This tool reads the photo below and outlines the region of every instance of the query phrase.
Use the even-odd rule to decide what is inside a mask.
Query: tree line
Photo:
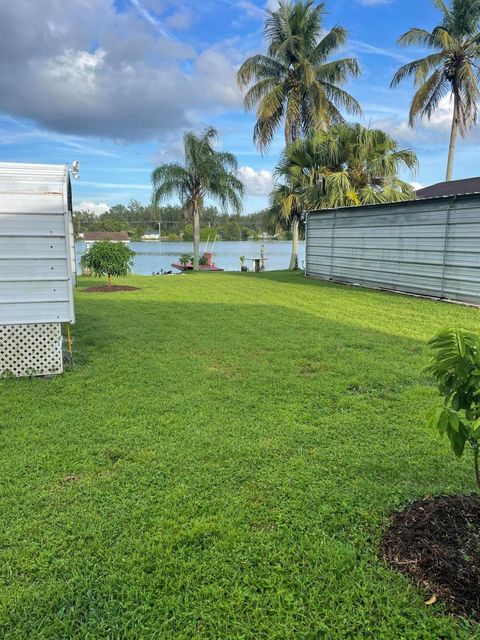
[[[76,237],[87,231],[126,231],[132,240],[140,240],[144,235],[161,233],[161,239],[169,241],[193,240],[193,221],[181,205],[168,205],[160,207],[145,205],[133,199],[128,205],[117,204],[111,207],[107,212],[97,215],[89,211],[76,210],[73,215],[74,232]],[[209,236],[212,241],[216,235],[221,240],[258,240],[266,235],[274,235],[279,239],[290,239],[290,233],[287,222],[280,229],[272,228],[268,210],[233,217],[214,206],[205,206],[202,215],[203,226],[200,231],[201,240],[206,241]]]

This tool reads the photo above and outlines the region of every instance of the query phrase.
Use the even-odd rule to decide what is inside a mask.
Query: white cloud
[[[375,119],[370,123],[370,127],[383,130],[390,134],[397,141],[410,144],[416,141],[418,142],[421,136],[419,131],[410,127],[407,120],[396,116]]]
[[[425,186],[420,183],[414,181],[409,183],[416,191],[423,188]]]
[[[238,0],[237,6],[242,10],[247,17],[257,19],[265,19],[265,12],[252,2],[249,0]]]
[[[408,119],[393,115],[389,117],[374,119],[371,124],[372,127],[383,129],[399,141],[410,144],[434,143],[448,143],[451,127],[453,111],[453,104],[450,96],[446,96],[441,101],[438,107],[429,120],[425,118],[418,122],[414,128],[409,127]],[[480,137],[480,128],[474,127],[468,134],[464,142],[478,144]]]
[[[151,185],[144,183],[139,183],[135,184],[131,183],[112,183],[92,181],[82,181],[82,186],[87,186],[94,187],[100,189],[124,189],[131,190],[129,189],[140,190],[151,190]]]
[[[450,132],[453,114],[453,99],[449,96],[445,96],[441,101],[438,107],[432,115],[430,120],[424,122],[423,126],[427,129],[431,129],[443,132]]]
[[[141,17],[143,18],[155,28],[159,30],[160,33],[166,37],[167,37],[167,34],[159,20],[156,19],[151,12],[147,9],[137,0],[130,0],[131,4],[135,7]]]
[[[80,211],[86,211],[93,214],[98,215],[108,212],[110,208],[106,203],[96,203],[92,202],[84,201],[75,206],[75,210]]]
[[[244,166],[239,168],[237,176],[244,184],[248,195],[264,196],[269,195],[274,185],[274,178],[272,172],[264,169],[258,171],[249,166]]]
[[[394,50],[392,50],[374,46],[368,43],[356,40],[350,40],[348,44],[353,50],[358,52],[363,53],[381,56],[391,58],[400,62],[404,63],[409,62],[409,58]]]
[[[193,13],[185,8],[181,8],[175,12],[166,19],[166,24],[173,29],[180,30],[187,30],[191,26],[194,21],[195,17]]]
[[[16,118],[26,118],[56,133],[93,136],[128,141],[157,139],[176,130],[197,125],[199,111],[203,116],[221,112],[241,103],[241,97],[235,82],[235,67],[222,51],[210,49],[198,53],[192,46],[169,36],[158,18],[158,9],[153,13],[146,0],[136,0],[121,12],[116,12],[114,0],[78,0],[66,3],[59,0],[16,0],[16,2],[0,2],[0,24],[9,26],[0,37],[0,111]],[[172,18],[178,27],[181,17]]]
[[[266,9],[271,11],[275,11],[278,9],[279,5],[279,0],[267,0],[266,7]]]

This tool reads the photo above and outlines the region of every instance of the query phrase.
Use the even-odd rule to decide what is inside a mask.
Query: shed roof
[[[473,177],[470,178],[445,182],[440,182],[423,188],[416,191],[417,198],[430,198],[452,196],[471,194],[480,193],[480,177]]]
[[[115,242],[129,242],[129,237],[126,231],[115,232],[103,231],[95,231],[93,232],[84,232],[84,241],[98,241],[109,240]]]
[[[68,165],[54,165],[23,163],[16,163],[0,162],[0,211],[12,213],[49,214],[63,213],[67,210],[71,210],[71,189]]]

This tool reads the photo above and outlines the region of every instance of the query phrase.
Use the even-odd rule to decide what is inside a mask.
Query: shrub
[[[185,266],[189,263],[193,263],[193,254],[189,253],[182,253],[179,258],[180,265],[181,264]]]
[[[112,276],[119,277],[129,275],[135,254],[126,244],[120,243],[114,243],[106,240],[94,243],[81,257],[81,263],[82,269],[88,269],[97,277],[102,277],[106,275],[108,278],[108,288],[112,285],[111,280]]]
[[[477,488],[480,488],[479,452],[480,430],[480,340],[478,336],[468,331],[453,328],[444,330],[428,342],[434,353],[433,359],[424,370],[432,374],[436,381],[443,400],[442,406],[436,410],[431,419],[431,425],[436,427],[442,435],[447,435],[454,453],[458,458],[462,457],[467,442],[472,447]]]

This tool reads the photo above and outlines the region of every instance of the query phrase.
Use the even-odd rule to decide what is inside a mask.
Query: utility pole
[[[157,202],[153,198],[154,215],[158,213],[158,237],[159,243],[161,240],[161,216],[160,211],[157,206]]]

